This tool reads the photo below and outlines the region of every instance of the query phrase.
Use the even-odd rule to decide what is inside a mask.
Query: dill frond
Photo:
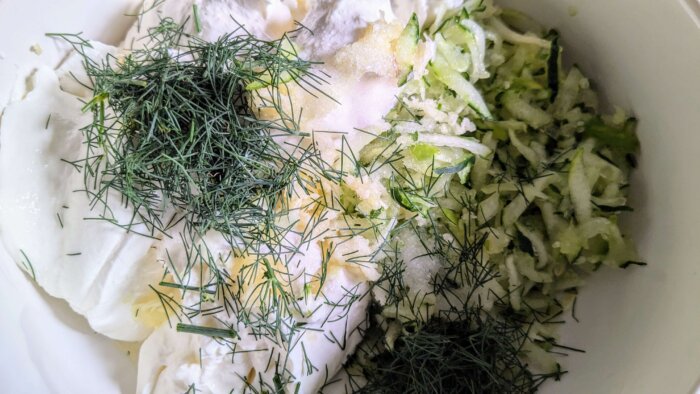
[[[73,164],[84,172],[85,190],[92,190],[92,206],[101,207],[106,219],[114,219],[109,212],[109,191],[115,191],[124,197],[122,203],[134,207],[134,214],[129,223],[121,223],[127,228],[145,225],[150,233],[166,232],[170,224],[163,219],[171,206],[201,234],[213,229],[240,240],[254,240],[275,235],[274,223],[276,211],[299,177],[303,163],[313,152],[301,146],[284,149],[279,141],[286,137],[302,137],[297,118],[283,101],[279,91],[292,82],[316,91],[321,80],[311,71],[312,63],[299,59],[288,35],[276,41],[259,41],[241,28],[210,43],[186,34],[180,26],[167,19],[150,30],[145,47],[118,57],[112,56],[99,63],[84,56],[87,74],[91,78],[94,94],[83,110],[93,112],[93,123],[83,129],[87,148],[85,158]],[[90,44],[74,34],[61,36],[79,49]],[[263,109],[271,116],[261,117],[259,112]]]

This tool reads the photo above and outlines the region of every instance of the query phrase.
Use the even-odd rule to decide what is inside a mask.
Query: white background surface
[[[700,31],[679,0],[502,0],[525,10],[562,33],[567,57],[579,64],[612,101],[634,111],[641,121],[639,131],[642,142],[642,157],[633,188],[635,212],[627,222],[649,267],[605,273],[591,282],[583,292],[576,307],[580,323],[571,323],[563,332],[564,344],[587,349],[587,354],[573,354],[562,362],[570,372],[560,383],[544,387],[545,393],[688,393],[700,375],[700,143]],[[65,304],[44,298],[0,250],[0,385],[6,393],[127,393],[133,391],[134,369],[124,351],[93,333],[83,320],[72,314]],[[0,108],[6,103],[16,78],[38,62],[56,63],[59,56],[53,44],[42,35],[46,32],[85,32],[86,36],[115,43],[123,32],[129,18],[119,17],[132,8],[131,0],[0,0]],[[40,57],[29,52],[29,46],[39,42],[45,51]]]

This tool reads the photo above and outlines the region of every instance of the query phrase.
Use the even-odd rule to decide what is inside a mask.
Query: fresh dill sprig
[[[387,292],[381,308],[375,313],[403,304],[413,310],[418,320],[408,320],[400,324],[402,331],[390,347],[383,341],[376,338],[386,338],[386,328],[373,319],[372,327],[351,366],[360,365],[367,383],[356,383],[353,391],[367,393],[533,393],[546,379],[559,379],[563,371],[546,374],[532,373],[524,357],[523,346],[531,340],[527,334],[534,318],[524,314],[513,314],[507,298],[495,300],[493,312],[487,312],[483,307],[479,292],[486,284],[500,276],[493,266],[485,262],[483,252],[488,229],[463,228],[462,235],[447,228],[439,215],[431,211],[427,226],[419,227],[411,224],[402,228],[416,232],[427,254],[440,261],[442,266],[432,279],[433,289],[431,294],[445,301],[446,308],[439,309],[426,320],[421,320],[416,308],[423,308],[426,295],[415,294],[410,298],[411,290],[403,281],[403,262],[399,258],[398,243],[393,241],[382,262],[383,272],[375,286]],[[464,206],[477,213],[480,207],[462,199]],[[570,350],[550,339],[549,347]],[[452,238],[441,237],[447,231]],[[396,319],[382,320],[397,324]]]
[[[31,261],[25,252],[21,249],[19,251],[23,258],[20,262],[21,265],[25,271],[25,272],[29,274],[34,281],[36,281],[36,274],[33,265]]]
[[[300,130],[300,114],[287,92],[293,88],[332,100],[320,89],[326,82],[313,63],[300,59],[291,41],[293,32],[275,41],[258,40],[241,28],[210,43],[185,33],[183,27],[166,18],[138,42],[144,47],[100,60],[89,57],[90,43],[78,34],[52,34],[69,42],[81,56],[90,81],[79,81],[94,91],[83,110],[93,112],[92,123],[83,129],[86,156],[70,163],[83,174],[84,188],[97,215],[89,220],[104,220],[133,233],[170,243],[161,262],[165,269],[160,283],[150,285],[170,326],[180,332],[209,336],[236,355],[239,329],[256,339],[264,338],[280,348],[259,349],[270,357],[269,366],[277,371],[274,381],[241,377],[251,392],[277,392],[300,378],[288,370],[290,353],[298,346],[304,355],[302,374],[318,373],[323,367],[312,363],[312,350],[300,340],[308,330],[344,350],[359,328],[346,323],[345,332],[324,333],[323,325],[349,318],[351,307],[369,295],[364,284],[348,288],[338,297],[324,294],[332,257],[338,253],[338,247],[358,235],[386,242],[385,234],[393,224],[376,214],[369,218],[343,210],[333,188],[349,175],[361,176],[357,157],[344,139],[340,154],[351,170],[323,160],[313,140],[314,134]],[[292,274],[290,267],[299,267],[310,245],[326,241],[321,271]],[[350,264],[373,265],[374,256],[347,250],[342,256]],[[227,252],[207,244],[210,232],[222,234],[228,243]],[[330,230],[317,230],[329,220],[330,212],[339,213],[346,224]],[[118,205],[131,208],[133,216],[124,220],[113,212]],[[288,207],[289,200],[309,196],[308,205]],[[309,213],[309,220],[290,219],[298,210]],[[323,324],[306,326],[311,313]],[[306,309],[309,302],[316,303],[315,310]],[[323,307],[328,315],[317,316]]]
[[[542,377],[532,373],[520,357],[519,349],[527,338],[527,331],[520,326],[494,318],[473,307],[458,319],[447,321],[435,319],[414,333],[409,333],[398,338],[393,351],[381,353],[374,360],[376,367],[365,371],[369,383],[358,392],[367,393],[508,393],[533,393],[542,381]]]
[[[87,74],[92,80],[94,95],[83,109],[93,113],[93,123],[83,129],[87,148],[85,158],[73,163],[84,172],[85,190],[91,190],[92,206],[102,206],[103,218],[112,219],[108,208],[110,191],[117,191],[134,210],[134,216],[126,227],[143,224],[152,232],[164,232],[169,228],[163,217],[171,205],[202,234],[213,228],[235,239],[252,240],[274,236],[275,212],[298,179],[304,160],[313,153],[302,147],[284,148],[277,142],[283,137],[302,136],[297,119],[277,92],[281,87],[293,83],[313,91],[321,81],[311,70],[312,63],[298,58],[288,35],[276,41],[260,41],[243,30],[230,33],[213,42],[206,42],[185,33],[182,27],[167,19],[150,30],[146,47],[118,57],[111,56],[100,63],[84,56]],[[79,49],[90,44],[75,35],[60,35]]]
[[[181,323],[177,323],[176,330],[179,332],[189,333],[208,336],[212,337],[225,338],[239,338],[238,334],[235,330],[231,329],[227,329],[204,327],[200,326]]]
[[[199,16],[199,11],[197,3],[193,3],[192,8],[192,12],[193,12],[195,31],[198,33],[202,32],[201,31],[201,24]]]

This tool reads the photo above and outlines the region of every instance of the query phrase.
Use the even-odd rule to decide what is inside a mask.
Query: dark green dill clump
[[[94,96],[84,107],[94,113],[94,122],[84,129],[88,156],[77,165],[84,167],[86,190],[94,190],[93,203],[105,205],[104,218],[111,220],[107,200],[109,190],[118,191],[136,212],[127,226],[144,223],[149,230],[164,231],[179,218],[202,232],[213,229],[237,239],[256,239],[271,235],[275,214],[298,177],[304,161],[312,153],[298,145],[304,135],[299,132],[298,116],[280,89],[290,82],[313,91],[322,80],[311,73],[312,63],[299,59],[288,36],[272,41],[258,40],[241,28],[210,43],[183,33],[183,27],[166,18],[145,37],[146,47],[131,52],[121,58],[111,56],[98,64],[84,55],[86,71],[92,80]],[[176,220],[164,217],[165,208],[171,204],[177,209]],[[281,137],[299,137],[281,141]]]
[[[531,325],[537,321],[536,317],[515,313],[510,306],[507,297],[496,299],[491,312],[487,312],[482,305],[477,291],[491,281],[498,278],[499,274],[491,265],[484,263],[483,251],[486,236],[469,237],[464,235],[459,242],[445,240],[435,236],[443,231],[436,219],[426,229],[412,228],[422,240],[435,239],[434,245],[424,244],[426,252],[443,262],[442,269],[432,278],[433,294],[448,303],[426,322],[420,319],[401,324],[401,333],[390,348],[387,341],[386,323],[396,324],[398,320],[378,317],[386,306],[375,305],[365,345],[359,349],[361,355],[348,365],[359,366],[368,383],[353,382],[357,391],[376,394],[409,393],[421,394],[436,393],[533,393],[547,379],[558,380],[564,372],[559,370],[545,374],[536,374],[529,368],[525,346],[532,341],[528,334]],[[391,265],[397,263],[390,258],[382,262],[387,267],[376,285],[383,289],[389,283],[398,288],[395,292],[408,295],[409,290],[403,282],[396,280],[403,274]],[[408,301],[412,309],[420,308],[420,297],[415,296]],[[391,294],[387,297],[386,305],[402,303],[400,299]],[[469,284],[466,292],[459,292],[460,284]],[[477,212],[479,207],[471,207]]]
[[[397,339],[393,351],[387,350],[374,358],[375,368],[364,371],[369,383],[361,391],[367,393],[525,393],[532,393],[545,380],[546,376],[534,375],[520,358],[519,350],[528,335],[521,325],[501,321],[484,314],[477,308],[473,308],[459,319],[449,320],[434,319],[415,332],[403,335]]]
[[[547,373],[537,373],[529,363],[538,361],[529,357],[532,348],[538,346],[554,354],[554,348],[575,351],[579,350],[559,345],[555,338],[533,339],[531,328],[537,324],[556,324],[554,320],[563,313],[558,307],[536,310],[527,306],[523,311],[515,311],[510,304],[509,295],[487,291],[493,305],[484,306],[487,285],[501,278],[502,272],[485,258],[485,249],[490,227],[464,223],[462,227],[453,226],[439,206],[428,211],[425,226],[416,226],[411,220],[392,233],[392,239],[384,246],[385,258],[381,260],[382,274],[374,285],[383,298],[382,303],[376,302],[370,312],[370,326],[355,356],[346,366],[352,389],[357,392],[384,394],[472,393],[476,394],[533,393],[548,379],[558,380],[564,372],[557,363],[555,368],[540,368]],[[427,292],[412,289],[403,279],[405,263],[399,249],[403,242],[411,242],[415,239],[420,242],[425,254],[440,262],[440,267],[431,278],[432,289]],[[452,199],[475,216],[481,209],[480,203],[466,196],[453,195]],[[411,234],[410,241],[402,240]],[[435,300],[426,302],[431,295]]]

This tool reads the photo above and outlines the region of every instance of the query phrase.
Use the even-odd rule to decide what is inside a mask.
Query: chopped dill
[[[433,320],[416,332],[407,334],[398,338],[393,351],[381,353],[374,360],[376,368],[366,370],[368,385],[358,391],[364,393],[494,393],[533,393],[544,380],[545,376],[533,374],[520,357],[519,349],[527,338],[527,331],[519,325],[502,321],[485,314],[478,308],[473,308],[459,320],[445,321]]]
[[[33,280],[36,281],[36,274],[33,265],[30,260],[26,253],[21,249],[19,250],[23,258],[23,260],[21,260],[21,265],[25,271],[26,272],[30,275]]]
[[[636,266],[645,266],[648,264],[645,262],[629,261],[625,263],[624,263],[620,266],[621,268],[626,269],[633,265]]]
[[[403,229],[416,234],[426,252],[441,262],[442,267],[433,277],[431,295],[443,300],[443,306],[434,311],[426,310],[427,320],[421,320],[420,308],[424,308],[428,294],[415,293],[404,282],[405,262],[400,259],[399,243],[404,233],[394,231],[394,239],[385,251],[386,258],[381,261],[383,272],[381,278],[373,285],[386,292],[383,306],[377,305],[373,307],[371,323],[363,344],[348,365],[350,369],[359,367],[368,383],[351,382],[354,392],[366,393],[533,393],[547,379],[558,380],[565,372],[558,369],[552,373],[536,374],[529,369],[524,349],[527,343],[534,343],[529,337],[529,330],[536,318],[512,313],[507,297],[497,299],[491,312],[485,311],[479,292],[490,282],[499,278],[498,270],[484,260],[484,250],[489,228],[480,228],[476,234],[468,228],[457,230],[446,225],[439,207],[429,211],[427,227],[418,227],[411,219]],[[398,309],[401,304],[413,311],[414,321],[401,314],[396,320],[381,311]],[[402,332],[389,347],[387,321],[391,325],[399,324]],[[461,197],[454,197],[473,213],[479,212],[480,207]],[[548,347],[572,351],[581,350],[557,344],[553,339],[549,339]],[[442,237],[446,230],[452,238]]]
[[[87,146],[86,157],[72,164],[83,171],[86,190],[91,190],[92,206],[102,206],[103,218],[110,220],[108,191],[118,191],[135,210],[135,216],[126,228],[143,224],[152,232],[165,232],[174,221],[164,219],[170,205],[200,234],[213,229],[237,239],[253,240],[273,234],[274,210],[282,204],[283,196],[291,193],[291,185],[298,180],[303,161],[312,153],[300,146],[281,147],[280,138],[301,137],[296,116],[278,93],[279,87],[289,83],[301,84],[312,92],[322,80],[311,72],[312,63],[299,59],[288,36],[275,41],[259,40],[242,30],[230,33],[211,43],[185,34],[182,27],[167,19],[150,31],[147,46],[120,57],[111,56],[99,63],[84,56],[85,67],[94,87],[94,97],[84,105],[84,110],[93,112],[93,123],[83,129]],[[80,50],[89,44],[77,35],[59,35]]]
[[[92,123],[82,129],[87,152],[82,159],[69,163],[84,176],[84,188],[99,216],[86,220],[104,220],[132,232],[160,240],[161,235],[181,240],[175,248],[185,252],[184,261],[174,261],[168,249],[164,275],[158,285],[151,285],[169,325],[178,331],[212,337],[237,353],[238,327],[244,326],[256,338],[266,337],[291,353],[306,328],[300,317],[310,312],[302,305],[309,297],[326,298],[321,289],[328,273],[305,274],[302,279],[289,275],[287,266],[299,263],[304,247],[318,241],[317,226],[327,220],[327,209],[334,209],[335,197],[323,195],[298,209],[313,209],[316,213],[300,230],[297,221],[285,222],[291,211],[285,202],[294,196],[308,193],[307,188],[323,187],[323,180],[341,182],[344,172],[325,162],[315,148],[312,135],[299,130],[299,112],[284,92],[293,84],[315,97],[326,96],[320,88],[326,76],[315,74],[314,63],[299,59],[289,34],[275,41],[258,40],[241,28],[210,43],[184,33],[183,27],[166,18],[143,38],[144,48],[95,60],[85,54],[91,43],[74,34],[52,35],[69,41],[82,56],[94,95],[83,107],[94,114]],[[260,391],[278,388],[295,378],[286,367],[289,355],[263,349],[280,369],[274,382],[258,381]],[[347,318],[351,305],[363,296],[353,287],[341,301],[326,300],[335,319]],[[231,247],[228,254],[211,251],[204,234],[210,231],[221,233]],[[377,224],[339,229],[337,245],[362,232],[375,231]],[[110,209],[117,204],[133,208],[133,218],[120,223]],[[305,288],[318,281],[314,294],[297,295],[292,282],[302,280]],[[245,256],[250,261],[231,274],[222,263]],[[304,373],[320,370],[305,355]],[[357,264],[368,263],[371,257],[352,254]],[[247,292],[242,284],[257,282],[255,291]],[[327,339],[346,347],[347,337]],[[293,244],[284,238],[288,233],[300,240]],[[211,327],[210,317],[219,322],[224,328]]]
[[[198,7],[197,3],[192,5],[192,10],[194,19],[194,23],[196,32],[199,33],[201,32],[201,24],[199,16]]]
[[[214,294],[217,293],[213,290],[195,286],[189,286],[176,283],[173,283],[161,281],[158,285],[163,287],[167,287],[172,288],[181,289],[185,291],[193,291],[206,293],[210,294]]]
[[[231,329],[226,329],[206,327],[199,326],[186,324],[182,323],[178,323],[176,327],[177,331],[179,332],[195,334],[213,337],[228,338],[238,338],[238,334],[235,330]]]

